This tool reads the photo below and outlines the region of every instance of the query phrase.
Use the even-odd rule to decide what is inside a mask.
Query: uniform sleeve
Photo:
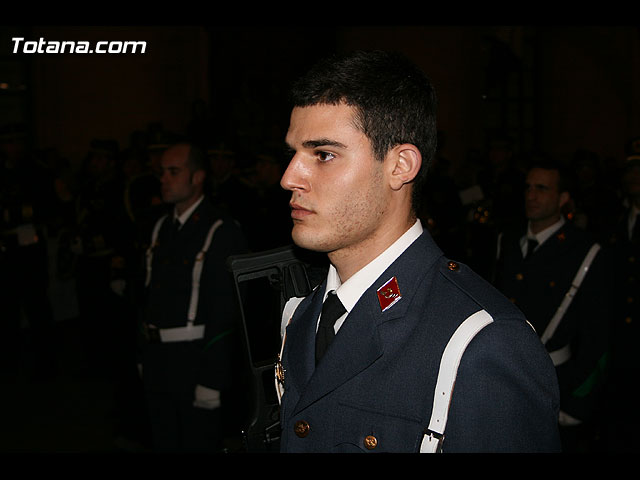
[[[555,370],[548,355],[532,328],[522,318],[505,321],[495,321],[486,327],[472,340],[462,358],[452,398],[443,447],[443,452],[555,452],[560,450],[558,429],[559,395]]]

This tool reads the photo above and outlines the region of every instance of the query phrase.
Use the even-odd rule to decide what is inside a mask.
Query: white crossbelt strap
[[[160,338],[162,342],[168,342],[187,341],[199,339],[204,337],[204,325],[193,325],[197,314],[197,310],[199,295],[200,281],[205,255],[211,244],[215,231],[224,223],[219,218],[211,227],[208,233],[202,248],[197,254],[192,272],[192,288],[186,327],[180,327],[164,329],[159,329]],[[147,287],[150,283],[153,252],[157,239],[158,233],[163,222],[167,216],[167,214],[158,220],[152,233],[152,240],[151,245],[147,251],[147,275],[145,283]]]
[[[546,344],[548,340],[552,337],[565,313],[571,303],[600,248],[599,243],[594,243],[585,257],[572,282],[571,286],[565,295],[562,301],[541,337],[542,344]],[[567,361],[571,354],[567,346],[550,354],[553,362],[556,366]]]
[[[217,220],[212,226],[209,231],[204,244],[201,250],[196,257],[192,274],[192,290],[190,304],[188,312],[188,324],[192,325],[196,317],[199,294],[200,280],[205,255],[208,250],[215,232],[224,222],[221,220]]]
[[[469,343],[481,329],[494,320],[485,310],[480,310],[467,318],[456,330],[447,344],[442,356],[435,391],[430,422],[428,428],[425,432],[420,448],[420,453],[435,453],[440,451],[444,435],[451,399],[459,365],[464,352]]]
[[[149,247],[146,252],[146,273],[145,286],[149,286],[151,279],[151,275],[153,252],[154,248],[155,248],[159,231],[163,223],[168,216],[169,215],[164,215],[157,221],[152,232],[151,242]]]

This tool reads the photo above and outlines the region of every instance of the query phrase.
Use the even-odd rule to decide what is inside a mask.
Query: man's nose
[[[281,179],[280,184],[283,189],[292,191],[308,189],[309,182],[308,181],[308,170],[297,154],[291,160]]]

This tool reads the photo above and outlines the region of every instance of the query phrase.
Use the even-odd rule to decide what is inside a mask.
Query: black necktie
[[[525,259],[530,258],[538,244],[538,240],[528,238],[528,242],[527,247],[527,252],[525,258]]]
[[[334,291],[331,291],[324,302],[316,336],[316,365],[325,352],[331,342],[335,336],[334,327],[335,321],[347,312]]]
[[[177,236],[179,230],[181,226],[181,222],[176,218],[174,218],[171,226],[170,235],[171,240],[174,240]]]

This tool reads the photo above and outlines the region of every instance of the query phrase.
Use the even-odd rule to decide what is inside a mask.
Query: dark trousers
[[[214,453],[220,451],[222,446],[221,421],[220,408],[210,410],[194,407],[193,403],[194,397],[193,392],[152,392],[146,391],[146,397],[151,429],[153,451],[167,453]]]

